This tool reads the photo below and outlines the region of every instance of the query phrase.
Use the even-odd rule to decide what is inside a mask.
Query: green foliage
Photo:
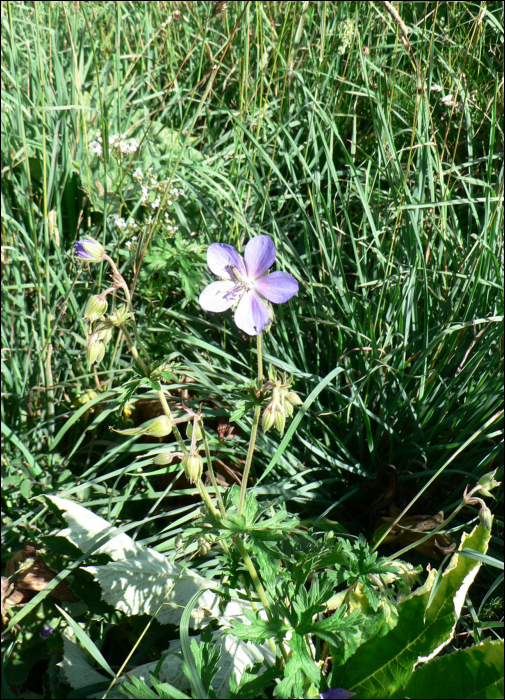
[[[375,637],[361,646],[346,664],[334,667],[331,686],[341,686],[358,693],[365,698],[389,697],[409,682],[416,664],[429,660],[451,641],[466,596],[479,568],[479,563],[455,553],[442,577],[442,581],[429,607],[427,606],[436,573],[433,569],[425,584],[398,604],[398,623],[382,638]],[[482,553],[486,552],[490,538],[489,530],[480,525],[469,535],[463,535],[461,549],[470,548]]]
[[[492,469],[503,471],[502,415],[503,403],[503,3],[400,3],[398,9],[410,40],[405,48],[400,27],[382,3],[229,3],[226,9],[206,3],[7,3],[2,6],[2,501],[4,563],[27,543],[46,547],[48,564],[79,593],[81,603],[57,602],[86,638],[92,656],[67,632],[73,627],[54,605],[55,578],[23,606],[8,607],[8,629],[3,642],[3,696],[102,696],[110,685],[96,658],[118,670],[136,647],[120,692],[129,684],[131,696],[180,697],[192,692],[183,671],[178,628],[182,611],[197,586],[216,585],[219,591],[198,601],[213,611],[213,647],[192,649],[202,671],[221,652],[220,670],[211,687],[218,697],[318,696],[324,674],[324,654],[331,647],[335,675],[348,666],[349,682],[360,688],[359,664],[369,665],[368,648],[387,654],[387,642],[438,610],[438,586],[409,600],[416,572],[439,563],[416,552],[380,557],[358,534],[371,532],[390,506],[402,509],[418,494],[417,515],[452,511],[464,488]],[[225,315],[203,314],[196,299],[210,277],[205,264],[205,248],[216,240],[239,247],[259,232],[275,239],[278,269],[295,275],[301,291],[289,305],[277,307],[273,330],[265,339],[265,362],[294,378],[294,388],[307,401],[294,415],[280,444],[272,431],[259,436],[243,518],[236,516],[237,493],[229,489],[224,520],[195,510],[194,490],[182,482],[177,463],[159,469],[145,444],[110,433],[109,427],[133,428],[133,407],[151,404],[162,386],[171,402],[203,409],[212,462],[228,475],[243,469],[254,408],[266,402],[255,394],[254,350]],[[503,696],[500,653],[503,577],[491,569],[503,561],[501,539],[496,536],[461,614],[442,608],[460,633],[452,639],[458,650],[419,666],[402,688],[409,697],[429,697],[430,680],[446,693],[445,662],[466,680],[460,696]],[[152,361],[144,378],[117,329],[100,365],[87,368],[85,304],[109,285],[106,266],[77,263],[70,255],[76,238],[95,237],[108,251],[132,290],[137,324]],[[268,597],[283,617],[294,634],[293,654],[281,664],[266,641],[260,649],[233,636],[220,607],[246,606],[235,618],[244,635],[254,614],[255,634],[269,622],[245,605],[251,595],[260,611],[251,575],[233,543],[242,537]],[[90,143],[119,133],[140,143],[134,154],[96,156]],[[72,538],[54,537],[62,518],[47,493],[77,506],[66,525]],[[396,480],[391,503],[378,510],[372,502],[382,497],[384,465],[394,465]],[[452,520],[449,532],[456,540],[480,509],[473,504]],[[155,208],[159,185],[168,177],[185,194]],[[490,505],[499,535],[503,497],[500,490]],[[155,178],[145,202],[136,170]],[[235,422],[233,438],[223,438],[217,426]],[[39,632],[48,621],[57,631],[46,641]],[[108,298],[111,315],[122,301],[116,292]],[[421,602],[435,591],[427,611]],[[155,448],[175,452],[176,443]]]

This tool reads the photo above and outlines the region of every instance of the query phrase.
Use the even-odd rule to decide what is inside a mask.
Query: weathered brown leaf
[[[442,511],[434,516],[423,515],[404,517],[394,527],[383,542],[393,542],[395,546],[402,547],[415,543],[444,522],[444,514]],[[416,544],[414,548],[429,556],[438,559],[455,550],[456,544],[451,535],[447,533],[439,532],[420,544]],[[392,514],[392,517],[384,517],[379,520],[378,528],[374,536],[374,540],[378,539],[379,533],[384,532],[384,528],[388,526],[395,521],[397,514]]]
[[[21,603],[26,603],[37,593],[44,589],[49,582],[56,576],[57,572],[48,567],[43,558],[34,545],[25,544],[23,550],[17,551],[8,561],[6,567],[6,573],[17,592],[22,595]],[[59,601],[76,602],[80,600],[71,590],[66,582],[62,581],[51,591],[51,595]]]

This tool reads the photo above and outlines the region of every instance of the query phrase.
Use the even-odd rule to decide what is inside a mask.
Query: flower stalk
[[[248,479],[253,457],[260,418],[261,410],[261,405],[255,407],[254,413],[250,439],[242,481],[237,512],[238,517],[241,517],[244,505]],[[262,342],[262,334],[260,333],[257,337],[258,382],[257,387],[258,395],[261,391],[263,382]]]

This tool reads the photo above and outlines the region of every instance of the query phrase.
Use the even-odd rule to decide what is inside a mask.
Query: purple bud
[[[346,690],[342,688],[338,688],[332,689],[331,687],[328,691],[319,694],[319,697],[324,700],[345,700],[354,696],[356,693]]]
[[[49,626],[46,625],[42,630],[40,634],[41,634],[42,637],[46,639],[49,638],[50,635],[54,633],[54,629]]]
[[[74,251],[76,256],[82,259],[88,260],[90,262],[101,262],[103,259],[105,254],[105,250],[101,244],[91,239],[83,239],[74,243]]]

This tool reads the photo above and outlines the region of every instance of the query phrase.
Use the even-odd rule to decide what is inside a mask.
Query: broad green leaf
[[[81,644],[86,650],[99,664],[102,668],[114,678],[115,674],[111,668],[107,661],[91,639],[78,623],[74,621],[72,617],[64,610],[60,606],[56,605],[56,607],[72,629],[77,638]]]
[[[360,647],[344,666],[335,667],[332,677],[331,687],[343,687],[363,698],[389,697],[408,682],[417,664],[430,660],[451,640],[468,590],[480,567],[481,563],[455,553],[443,575],[437,593],[427,611],[426,607],[436,574],[435,569],[431,571],[425,584],[405,599],[398,607],[398,624],[383,637],[370,640]],[[491,533],[479,524],[470,535],[463,534],[460,549],[468,548],[480,552],[486,552]]]
[[[93,668],[91,664],[91,658],[88,652],[77,642],[74,631],[71,627],[66,627],[62,632],[64,652],[62,661],[58,665],[62,670],[68,682],[74,690],[97,684],[108,684],[111,680],[100,673]],[[112,698],[122,698],[115,687],[109,697]],[[90,697],[103,697],[104,690]]]
[[[50,500],[61,510],[69,527],[57,534],[67,539],[85,552],[90,542],[98,533],[110,529],[112,539],[94,552],[108,554],[114,560],[103,566],[82,567],[95,576],[102,588],[102,596],[105,601],[128,615],[148,614],[157,616],[158,622],[178,624],[187,603],[196,592],[202,590],[200,605],[217,613],[219,600],[215,593],[207,589],[216,587],[216,582],[204,578],[188,569],[184,569],[154,550],[141,545],[124,533],[116,535],[117,529],[87,509],[69,500],[51,496]],[[237,603],[229,603],[230,615],[240,614],[243,610]]]
[[[421,668],[415,671],[406,687],[391,697],[397,698],[432,699],[443,700],[453,698],[464,700],[490,700],[504,697],[504,640],[486,640],[481,644],[433,659]]]

